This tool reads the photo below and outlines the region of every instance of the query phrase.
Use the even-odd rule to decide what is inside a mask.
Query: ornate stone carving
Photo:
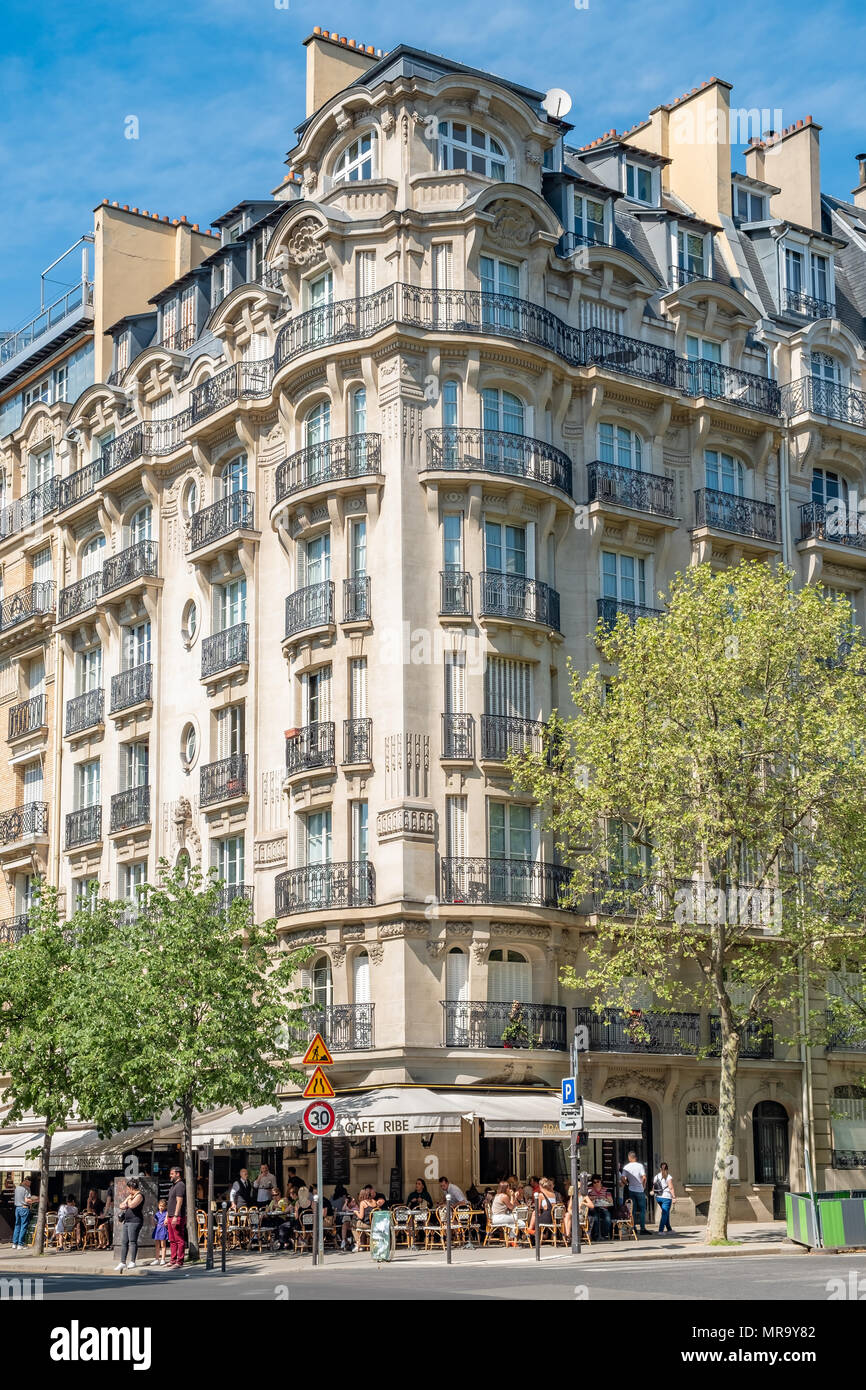
[[[487,232],[488,239],[501,246],[515,248],[527,246],[535,229],[534,219],[526,208],[509,199],[499,199],[490,207],[494,220]]]
[[[342,968],[345,962],[347,952],[347,948],[342,945],[331,947],[330,953],[333,965],[338,968]]]
[[[608,1075],[603,1088],[607,1091],[611,1089],[621,1091],[624,1087],[633,1092],[635,1088],[651,1091],[663,1095],[666,1089],[666,1082],[664,1077],[654,1076],[644,1073],[625,1072]]]
[[[280,836],[255,842],[254,847],[254,862],[256,866],[265,866],[285,863],[287,856],[287,847],[286,834]]]
[[[323,253],[320,243],[315,239],[321,225],[316,218],[307,217],[293,227],[289,239],[284,248],[290,263],[300,266],[309,264],[321,258]],[[313,175],[313,184],[316,176]]]
[[[493,922],[491,926],[491,933],[512,938],[521,938],[540,941],[548,941],[550,937],[550,929],[546,927],[528,925],[499,923]]]
[[[449,937],[460,938],[467,938],[472,936],[472,927],[470,923],[466,922],[456,922],[446,921],[446,932]]]
[[[401,806],[380,812],[377,816],[377,835],[380,842],[399,835],[408,835],[432,839],[435,834],[435,811],[415,807]]]
[[[384,953],[384,947],[379,943],[371,943],[368,948],[368,955],[371,961],[375,965],[379,965],[382,961]]]
[[[472,943],[472,950],[477,964],[482,965],[486,957],[490,942],[484,939],[483,941],[477,941]]]
[[[391,939],[408,937],[417,938],[427,937],[428,927],[426,922],[403,920],[389,923],[381,923],[378,928],[378,935],[380,939]]]
[[[445,939],[441,938],[433,941],[427,940],[426,947],[428,953],[433,960],[437,959],[441,956],[445,949],[446,944]]]
[[[353,941],[364,940],[366,928],[362,925],[350,925],[343,928],[341,933],[343,941]]]
[[[326,941],[326,934],[324,929],[311,929],[305,931],[293,932],[289,938],[283,938],[286,944],[286,949],[293,950],[303,946],[312,945],[324,945]]]

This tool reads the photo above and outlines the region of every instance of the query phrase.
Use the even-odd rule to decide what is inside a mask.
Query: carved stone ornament
[[[621,1093],[624,1087],[628,1091],[633,1091],[635,1087],[647,1091],[652,1091],[663,1095],[666,1089],[666,1080],[662,1077],[657,1077],[642,1073],[632,1073],[626,1072],[609,1075],[605,1082],[605,1090],[613,1089]]]
[[[382,961],[384,953],[384,947],[379,943],[372,943],[367,948],[369,958],[374,965],[379,965]]]
[[[487,940],[474,942],[472,945],[472,950],[475,957],[476,963],[480,965],[484,963],[490,943]]]
[[[519,204],[507,199],[501,199],[491,205],[490,211],[493,213],[494,221],[487,231],[487,238],[500,246],[516,248],[527,246],[535,229],[535,222],[528,210]]]
[[[426,944],[427,951],[432,960],[436,960],[441,956],[445,949],[446,943],[444,939],[441,938],[436,940],[428,940]]]
[[[301,266],[311,263],[321,258],[323,252],[320,244],[316,239],[316,233],[320,230],[321,224],[317,219],[310,217],[304,219],[293,228],[289,239],[284,248],[290,263]]]
[[[333,965],[338,968],[341,968],[345,962],[347,952],[347,948],[342,945],[332,947],[330,953]]]

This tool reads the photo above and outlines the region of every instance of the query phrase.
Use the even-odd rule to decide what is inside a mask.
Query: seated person
[[[65,1230],[67,1218],[71,1218],[73,1222],[72,1231],[76,1248],[80,1243],[80,1232],[78,1220],[79,1212],[73,1195],[69,1194],[59,1208],[55,1237],[57,1248],[61,1248],[64,1233],[69,1234]]]
[[[260,1220],[262,1227],[278,1228],[283,1222],[288,1211],[288,1202],[282,1197],[279,1188],[273,1188],[271,1198],[260,1214]]]
[[[358,1201],[350,1195],[344,1200],[340,1215],[341,1238],[340,1243],[341,1249],[347,1249],[347,1242],[351,1237],[352,1228],[354,1219],[359,1218],[360,1210]]]
[[[612,1239],[612,1220],[614,1204],[612,1196],[609,1190],[603,1186],[601,1175],[596,1173],[592,1175],[587,1195],[589,1199],[589,1208],[591,1212],[590,1231],[591,1239]]]
[[[560,1200],[559,1196],[555,1191],[553,1183],[551,1179],[543,1177],[540,1181],[537,1191],[538,1207],[538,1222],[540,1226],[553,1226],[553,1210]],[[536,1217],[535,1208],[535,1196],[533,1199],[529,1227],[530,1234],[534,1234]]]
[[[369,1221],[369,1212],[376,1207],[377,1200],[374,1189],[372,1185],[368,1185],[361,1190],[359,1197],[359,1221],[364,1222]]]
[[[415,1182],[414,1190],[407,1197],[406,1204],[411,1210],[415,1210],[419,1208],[425,1207],[432,1210],[433,1206],[433,1199],[422,1178],[418,1178]]]
[[[512,1211],[515,1204],[514,1196],[506,1180],[499,1184],[497,1193],[493,1200],[491,1208],[490,1223],[492,1227],[500,1227],[505,1226],[513,1229],[516,1223]]]

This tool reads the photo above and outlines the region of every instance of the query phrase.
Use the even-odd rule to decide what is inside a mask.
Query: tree
[[[92,942],[90,988],[78,998],[76,1084],[80,1108],[103,1130],[121,1129],[132,1119],[169,1112],[181,1123],[190,1248],[194,1259],[198,1255],[192,1137],[194,1113],[222,1107],[275,1104],[282,1084],[304,1079],[289,1063],[304,1021],[295,1007],[306,999],[306,992],[291,989],[293,976],[311,951],[283,952],[277,947],[274,921],[256,926],[248,901],[236,896],[226,908],[222,883],[185,864],[172,869],[162,860],[156,885],[140,888],[139,912],[120,914],[114,934]],[[99,981],[96,999],[92,982]]]
[[[516,785],[536,798],[563,862],[574,867],[570,891],[587,915],[586,971],[564,970],[563,983],[592,992],[594,1009],[618,1005],[644,1030],[649,997],[659,1009],[707,1008],[718,1018],[716,1048],[720,1056],[718,1136],[706,1240],[725,1240],[737,1121],[736,1077],[744,1032],[759,1037],[763,1021],[781,1014],[794,1037],[804,980],[820,984],[841,955],[862,954],[863,885],[860,876],[866,848],[866,708],[862,670],[863,651],[846,603],[813,586],[795,590],[790,572],[752,562],[717,573],[699,565],[676,577],[662,616],[599,626],[596,642],[610,675],[596,666],[584,677],[572,671],[573,716],[550,718],[543,752],[512,759]]]

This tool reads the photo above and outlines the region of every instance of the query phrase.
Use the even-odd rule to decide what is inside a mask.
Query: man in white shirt
[[[271,1174],[266,1163],[262,1163],[258,1176],[253,1185],[256,1191],[257,1205],[262,1208],[271,1200],[273,1189],[277,1186],[275,1176]]]
[[[646,1170],[643,1164],[639,1162],[635,1151],[629,1151],[627,1164],[623,1168],[623,1173],[627,1180],[627,1189],[624,1195],[631,1200],[634,1222],[640,1221],[640,1234],[647,1234],[646,1221],[646,1185],[647,1181]]]
[[[467,1202],[465,1195],[457,1185],[443,1176],[440,1178],[439,1183],[442,1194],[443,1200],[450,1196],[452,1204]]]

